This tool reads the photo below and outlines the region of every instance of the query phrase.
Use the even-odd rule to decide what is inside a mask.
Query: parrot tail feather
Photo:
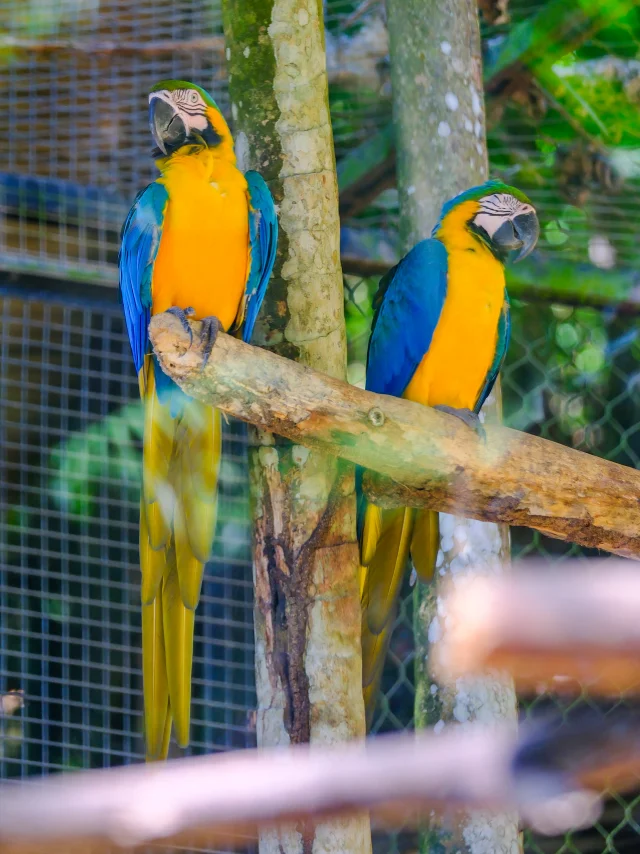
[[[362,534],[361,565],[362,648],[363,668],[363,685],[368,728],[371,723],[389,640],[396,615],[398,599],[407,562],[414,525],[415,510],[402,508],[385,510],[369,503],[365,510]]]
[[[410,548],[411,560],[418,576],[423,582],[428,583],[433,579],[440,540],[439,533],[439,515],[437,511],[427,510],[416,511],[414,527]]]
[[[418,576],[425,582],[432,579],[439,546],[438,512],[404,508],[385,510],[368,503],[365,508],[361,537],[361,555],[360,584],[362,615],[361,635],[363,670],[363,684],[367,729],[371,727],[388,647],[398,609],[398,602],[405,570],[410,555]]]
[[[151,760],[166,758],[172,726],[179,746],[184,747],[189,744],[192,668],[195,610],[198,604],[205,565],[210,556],[215,532],[218,476],[221,453],[221,419],[218,411],[185,397],[176,411],[172,412],[170,402],[159,401],[151,360],[148,356],[140,382],[145,404],[145,421],[140,535],[144,701],[147,758]]]
[[[189,741],[191,693],[191,682],[195,612],[184,605],[180,593],[178,574],[174,564],[163,580],[163,623],[166,652],[166,670],[168,689],[176,739],[179,747],[186,747]]]
[[[162,613],[162,593],[160,590],[152,603],[142,607],[143,662],[143,677],[145,720],[146,752],[148,761],[164,758],[163,753],[167,723],[170,719],[169,708],[169,697],[166,668],[164,636]]]

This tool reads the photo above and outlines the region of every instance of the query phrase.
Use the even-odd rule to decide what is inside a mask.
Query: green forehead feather
[[[196,91],[200,94],[207,105],[219,111],[219,108],[212,96],[205,90],[201,87],[189,81],[181,80],[174,80],[170,79],[158,82],[151,88],[150,92],[154,92],[163,90],[172,91],[183,89],[192,89]]]

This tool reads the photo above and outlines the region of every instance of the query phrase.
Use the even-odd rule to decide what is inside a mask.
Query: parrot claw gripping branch
[[[145,731],[147,758],[166,758],[172,727],[180,747],[189,743],[194,620],[205,565],[211,554],[215,530],[218,474],[221,450],[221,420],[217,410],[187,396],[161,368],[151,350],[148,328],[151,317],[166,311],[176,316],[193,341],[188,318],[201,320],[206,362],[219,328],[237,331],[244,341],[250,340],[275,260],[278,228],[273,198],[263,178],[256,172],[243,173],[237,168],[231,132],[211,95],[188,81],[164,80],[154,86],[149,95],[149,120],[160,176],[138,194],[123,227],[119,264],[120,286],[126,324],[144,406],[143,473],[140,518],[140,543]]]

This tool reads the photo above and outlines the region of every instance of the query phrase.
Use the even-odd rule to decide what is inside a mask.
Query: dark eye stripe
[[[484,213],[491,216],[498,216],[509,217],[517,210],[520,204],[515,197],[505,194],[500,194],[493,198],[486,198],[480,201],[480,210]]]
[[[197,107],[204,108],[204,105],[198,96],[198,102],[193,103],[191,100],[191,96],[194,90],[182,90],[175,90],[174,97],[176,102],[182,105],[184,101],[184,103],[190,107]]]
[[[185,105],[180,105],[181,111],[186,113],[191,116],[199,115],[203,115],[205,112],[205,106],[200,104],[198,105],[187,104],[189,105],[183,104]]]
[[[481,211],[488,214],[497,215],[507,215],[513,213],[513,209],[508,208],[499,206],[491,207],[485,206],[481,206]]]

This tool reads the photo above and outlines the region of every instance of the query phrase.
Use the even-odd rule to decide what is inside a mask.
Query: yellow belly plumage
[[[165,185],[169,196],[158,253],[155,263],[152,286],[152,314],[160,313],[173,306],[194,308],[197,320],[214,314],[226,330],[233,324],[243,296],[249,270],[248,197],[246,179],[233,164],[216,159],[211,151],[206,150],[199,154],[174,155],[159,181]]]
[[[503,268],[488,252],[453,252],[449,259],[447,297],[429,349],[413,376],[403,395],[407,399],[427,405],[446,405],[457,408],[474,409],[495,355],[498,325],[504,302],[505,282]]]

